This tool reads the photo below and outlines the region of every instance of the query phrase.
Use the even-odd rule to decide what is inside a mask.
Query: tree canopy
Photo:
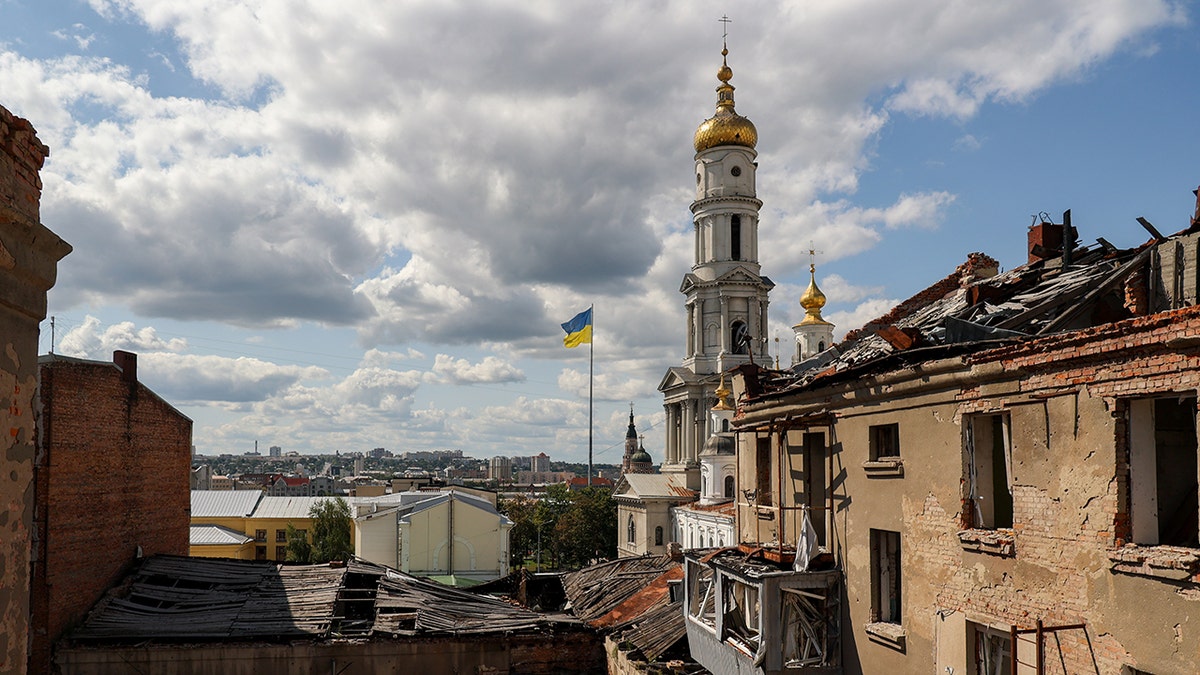
[[[351,540],[351,512],[347,500],[335,497],[316,501],[310,509],[309,514],[313,521],[313,539],[311,557],[311,562],[323,563],[333,560],[343,560],[353,554],[353,544]]]
[[[501,501],[500,508],[514,523],[510,536],[511,565],[520,566],[527,556],[536,555],[539,528],[541,533],[542,564],[563,568],[580,568],[597,560],[615,557],[617,540],[616,503],[608,489],[596,487],[572,492],[565,484],[551,485],[542,499],[536,500],[522,495]]]

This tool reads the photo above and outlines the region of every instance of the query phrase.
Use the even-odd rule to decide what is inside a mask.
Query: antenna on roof
[[[52,314],[50,321],[51,331],[51,340],[49,348],[49,354],[52,355],[54,354],[55,337],[55,318]]]

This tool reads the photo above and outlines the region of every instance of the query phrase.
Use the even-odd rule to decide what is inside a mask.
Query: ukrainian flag
[[[585,343],[592,344],[592,308],[590,308],[580,313],[569,321],[560,325],[568,333],[564,338],[564,346],[568,348],[573,348]]]

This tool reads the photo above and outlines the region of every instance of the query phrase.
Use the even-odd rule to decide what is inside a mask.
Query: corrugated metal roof
[[[296,519],[309,517],[310,508],[318,502],[329,499],[342,499],[338,497],[263,496],[252,516],[258,518]]]
[[[192,490],[191,495],[191,518],[216,517],[247,517],[254,511],[255,507],[263,496],[262,490]]]
[[[675,475],[653,474],[626,474],[622,477],[622,481],[628,484],[629,490],[620,494],[643,498],[672,498],[687,499],[694,498],[697,494],[679,481]]]
[[[239,545],[253,540],[243,533],[218,525],[191,525],[190,529],[189,542],[191,546],[216,545]]]

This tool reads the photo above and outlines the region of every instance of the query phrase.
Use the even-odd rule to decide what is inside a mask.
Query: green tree
[[[537,545],[537,513],[539,506],[538,501],[522,495],[518,495],[509,499],[502,499],[499,504],[499,510],[507,516],[514,524],[510,531],[510,565],[517,567],[523,565],[526,557],[534,551]]]
[[[349,504],[344,500],[336,497],[318,500],[310,509],[309,514],[313,521],[313,540],[311,562],[324,563],[333,560],[344,560],[353,553],[351,538],[351,514]]]
[[[287,546],[286,562],[294,562],[307,563],[312,560],[312,547],[308,540],[305,532],[297,529],[289,523],[286,528]]]
[[[557,521],[553,531],[561,564],[569,568],[583,567],[599,560],[615,557],[617,539],[616,502],[607,488],[592,487],[571,493],[571,506]]]

